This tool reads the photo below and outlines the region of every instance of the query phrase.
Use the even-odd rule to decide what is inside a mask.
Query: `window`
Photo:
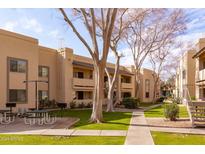
[[[82,91],[77,91],[77,99],[81,100],[84,99],[84,92]]]
[[[78,78],[84,78],[84,73],[82,72],[78,72]]]
[[[9,92],[9,102],[26,102],[26,90],[22,90],[10,89]]]
[[[49,72],[49,68],[45,66],[39,66],[39,76],[42,77],[48,77]]]
[[[26,61],[22,60],[18,60],[12,59],[10,61],[10,71],[13,72],[25,73],[26,71]]]
[[[186,77],[186,71],[184,69],[182,72],[182,78],[185,79]]]
[[[147,79],[145,81],[145,97],[148,98],[149,98],[150,86],[150,81],[151,80]]]
[[[84,73],[82,72],[74,72],[73,75],[75,78],[84,78]]]
[[[149,92],[145,92],[145,97],[148,98],[149,98]]]
[[[131,83],[131,77],[127,76],[123,76],[121,79],[121,82],[124,83]]]
[[[48,91],[43,90],[45,91],[39,90],[38,95],[39,93],[38,98],[39,96],[39,101],[43,100],[48,99]]]

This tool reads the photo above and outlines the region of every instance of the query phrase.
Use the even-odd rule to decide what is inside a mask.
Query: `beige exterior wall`
[[[188,91],[191,98],[194,98],[196,95],[195,91],[196,91],[195,85],[195,81],[196,65],[196,60],[192,58],[193,56],[196,52],[195,50],[188,50],[181,58],[180,56],[179,62],[179,66],[177,69],[177,71],[175,83],[175,97],[177,97],[181,98],[181,100],[185,99],[189,99],[188,93]]]
[[[196,58],[195,56],[196,64],[196,73],[195,77],[196,87],[196,99],[205,100],[205,53],[204,49],[205,45],[205,38],[200,38],[197,44],[196,43],[196,48],[197,52],[201,52],[200,53]]]
[[[140,89],[140,100],[143,102],[152,102],[154,97],[154,92],[153,94],[154,89],[154,85],[153,74],[155,74],[152,70],[146,69],[144,68],[142,69],[141,70],[140,86],[139,91]],[[157,90],[155,94],[156,94],[155,98],[158,98],[160,95],[160,83],[158,83]],[[150,93],[146,96],[146,92]],[[146,80],[149,84],[146,85]]]
[[[37,79],[39,75],[35,73],[38,71],[38,58],[39,54],[38,49],[38,42],[37,40],[30,37],[26,37],[21,35],[9,32],[2,30],[0,30],[0,68],[1,72],[0,79],[0,94],[1,92],[0,101],[0,106],[1,108],[5,107],[5,103],[8,102],[8,89],[27,89],[28,97],[27,96],[27,101],[24,103],[20,103],[16,106],[22,105],[20,106],[27,107],[34,107],[35,97],[33,94],[35,93],[33,86],[30,84],[26,85],[26,84],[22,82],[26,79],[30,80]],[[27,61],[27,69],[26,73],[21,73],[9,72],[9,66],[7,62],[7,61],[9,57],[11,58],[15,58],[25,60]]]
[[[10,32],[4,30],[0,30],[0,68],[1,72],[0,79],[0,108],[5,108],[5,104],[10,101],[7,99],[9,98],[8,89],[20,89],[27,90],[27,98],[26,102],[22,103],[17,103],[17,108],[31,108],[35,107],[35,87],[34,83],[23,83],[23,81],[28,80],[37,80],[48,81],[48,83],[38,83],[38,90],[48,91],[48,95],[50,100],[54,99],[59,102],[65,102],[69,104],[71,101],[77,97],[76,94],[83,91],[84,99],[74,100],[78,103],[88,103],[92,102],[91,96],[94,89],[94,81],[95,83],[93,67],[92,66],[93,62],[91,58],[80,56],[74,54],[72,49],[68,48],[65,48],[57,50],[44,47],[38,45],[38,40],[33,38]],[[119,87],[120,91],[120,97],[122,98],[124,94],[130,93],[130,96],[133,97],[135,93],[134,76],[131,69],[128,67],[120,66],[120,78],[118,82]],[[27,63],[27,69],[26,73],[10,72],[9,67],[9,58],[16,59],[25,60]],[[151,101],[153,91],[152,84],[152,71],[145,69],[142,72],[142,84],[146,79],[150,79],[150,99],[146,99],[142,94],[142,101],[147,102]],[[48,77],[39,77],[39,66],[47,67],[49,71]],[[85,78],[78,78],[73,75],[78,72],[83,72]],[[114,71],[115,65],[107,62],[107,67]],[[143,85],[140,90],[142,91],[145,89]]]

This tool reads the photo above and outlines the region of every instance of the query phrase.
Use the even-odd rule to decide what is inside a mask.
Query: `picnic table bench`
[[[48,111],[46,110],[34,110],[26,112],[27,116],[24,117],[24,120],[25,124],[33,125],[34,124],[42,125],[45,124],[52,124],[56,122],[56,117],[50,115]]]

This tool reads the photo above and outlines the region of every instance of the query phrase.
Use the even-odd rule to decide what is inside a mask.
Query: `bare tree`
[[[153,72],[152,75],[154,83],[153,95],[152,102],[154,103],[156,101],[156,97],[157,93],[156,93],[158,89],[156,88],[159,88],[160,81],[160,77],[162,72],[165,71],[166,67],[167,67],[166,62],[168,59],[166,58],[170,56],[170,48],[161,48],[157,51],[153,52],[149,54],[149,57]]]
[[[132,23],[129,26],[129,30],[126,36],[126,41],[131,52],[133,58],[135,69],[135,73],[134,71],[136,84],[135,92],[135,96],[138,97],[140,80],[139,81],[140,75],[140,70],[142,65],[148,54],[157,51],[163,46],[164,46],[168,43],[172,43],[170,42],[179,35],[185,29],[184,20],[185,20],[183,11],[179,9],[133,9],[130,14],[130,18],[134,19]]]
[[[61,8],[60,11],[63,16],[65,21],[79,39],[82,42],[89,52],[93,60],[94,70],[95,83],[94,87],[93,104],[93,108],[92,113],[90,118],[90,122],[94,122],[99,123],[103,121],[102,106],[104,99],[104,77],[106,64],[109,51],[111,38],[113,31],[114,26],[117,13],[117,9],[110,9],[112,8],[106,9],[74,9],[75,14],[73,15],[77,16],[77,19],[81,21],[85,26],[89,34],[91,42],[92,42],[90,46],[89,42],[89,38],[84,37],[79,33],[78,29],[75,25],[71,19],[71,17],[67,14],[65,10]],[[102,40],[97,39],[97,34],[99,30],[102,35]]]
[[[120,42],[124,36],[124,34],[127,29],[129,24],[129,20],[127,20],[126,15],[126,13],[128,9],[119,9],[118,11],[118,15],[116,18],[117,20],[115,24],[113,33],[111,39],[110,47],[115,56],[116,61],[114,75],[112,76],[109,72],[107,67],[106,66],[105,71],[108,77],[108,88],[107,105],[107,112],[113,112],[114,110],[114,104],[113,99],[114,95],[114,91],[116,84],[117,83],[119,79],[119,75],[120,59],[123,55],[118,52],[118,47],[120,43]],[[119,103],[119,88],[117,88],[116,91],[116,100],[115,104]]]

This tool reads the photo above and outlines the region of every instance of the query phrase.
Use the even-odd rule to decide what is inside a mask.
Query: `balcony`
[[[94,80],[93,79],[79,78],[73,78],[73,88],[76,89],[93,89],[94,87]]]
[[[205,80],[205,69],[203,69],[199,71],[197,80],[199,81],[204,80]]]
[[[132,89],[133,87],[131,83],[121,83],[121,88],[124,89]]]

